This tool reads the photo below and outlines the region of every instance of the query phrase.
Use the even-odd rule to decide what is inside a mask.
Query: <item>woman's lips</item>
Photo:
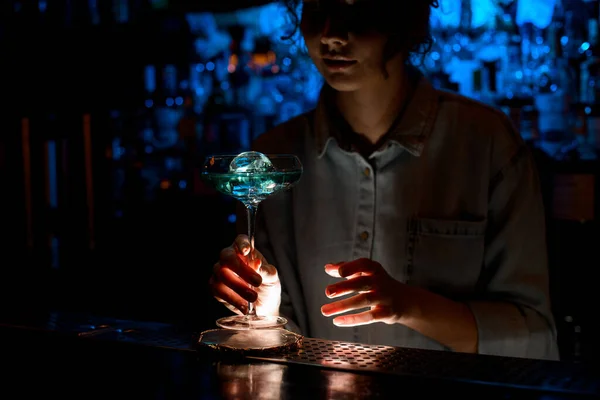
[[[345,70],[354,66],[357,62],[356,60],[342,59],[323,58],[323,61],[326,67],[331,71],[341,71]]]

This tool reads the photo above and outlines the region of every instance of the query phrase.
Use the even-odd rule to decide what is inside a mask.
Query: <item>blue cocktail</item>
[[[252,261],[254,246],[255,218],[260,202],[272,195],[291,188],[300,178],[302,174],[302,165],[298,158],[292,155],[267,155],[257,152],[245,152],[238,155],[217,155],[207,157],[202,170],[202,179],[223,194],[233,197],[243,203],[247,211],[248,229],[248,236],[251,246],[251,250],[248,256],[250,261]],[[288,320],[279,316],[260,316],[256,314],[256,310],[253,303],[249,302],[247,314],[227,317],[217,320],[217,325],[223,328],[240,330],[272,328],[285,325]]]

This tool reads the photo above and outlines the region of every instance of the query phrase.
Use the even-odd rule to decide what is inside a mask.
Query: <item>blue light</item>
[[[145,100],[145,105],[147,108],[151,108],[153,105],[153,100],[149,99]]]
[[[291,65],[292,61],[289,57],[285,57],[282,62],[284,66],[289,66]]]
[[[552,84],[550,87],[550,89],[552,92],[556,92],[558,90],[558,86],[556,84]]]
[[[540,29],[546,29],[551,22],[557,0],[545,0],[541,1],[537,0],[535,1],[529,0],[527,1],[517,1],[516,19],[516,23],[518,26],[522,26],[527,23],[531,23]]]
[[[434,51],[434,52],[431,53],[431,58],[435,61],[439,60],[441,57],[439,53]]]
[[[566,46],[568,44],[569,40],[570,39],[566,36],[562,36],[560,40],[562,46]]]
[[[144,69],[144,84],[146,91],[151,93],[155,91],[156,89],[156,69],[154,65],[146,65]]]
[[[220,86],[221,86],[221,88],[225,91],[227,91],[229,88],[230,87],[229,82],[225,81],[223,81]]]
[[[206,69],[205,68],[204,64],[201,63],[196,65],[196,71],[198,72],[202,72]]]
[[[119,139],[118,137],[113,139],[112,144],[112,155],[114,160],[119,160],[122,155],[124,154],[124,150],[121,148],[120,143],[120,137]]]
[[[169,157],[165,159],[165,168],[169,170],[173,170],[176,169],[178,164],[176,159],[172,158],[173,157]]]
[[[183,190],[184,189],[187,187],[187,182],[183,180],[179,181],[179,188]]]
[[[232,214],[228,216],[228,221],[233,224],[234,223],[236,222],[237,218],[236,214]]]
[[[585,107],[585,110],[584,110],[586,114],[589,114],[587,115],[591,114],[591,107]]]
[[[257,23],[257,27],[260,35],[269,36],[276,32],[280,32],[283,26],[286,24],[287,10],[276,3],[270,4],[254,9],[258,11],[258,15],[251,15],[254,10],[249,10],[244,13],[249,17],[253,17]]]
[[[178,105],[182,105],[183,103],[183,99],[182,97],[178,97],[175,99],[175,103]]]
[[[208,62],[206,65],[206,69],[209,71],[213,71],[215,67],[215,64],[212,62]]]
[[[166,101],[166,105],[169,106],[173,106],[174,104],[174,100],[171,98],[167,98]]]
[[[585,42],[581,44],[580,49],[580,53],[586,52],[590,48],[590,44],[587,42]]]
[[[149,145],[145,147],[145,152],[149,154],[152,153],[153,149],[152,146]]]

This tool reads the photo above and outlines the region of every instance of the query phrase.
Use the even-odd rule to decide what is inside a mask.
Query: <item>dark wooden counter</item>
[[[221,355],[200,353],[193,348],[198,333],[164,324],[119,320],[58,313],[50,313],[31,316],[0,317],[0,361],[3,372],[0,382],[0,398],[13,399],[24,399],[42,395],[60,398],[186,399],[245,398],[284,399],[409,398],[439,397],[455,394],[464,397],[486,399],[556,399],[600,397],[591,387],[600,388],[597,381],[590,387],[589,380],[599,375],[589,375],[587,389],[577,394],[566,385],[562,391],[555,387],[523,388],[479,382],[457,381],[426,376],[404,376],[364,372],[355,372],[286,363],[265,362],[258,360],[225,358]],[[565,382],[575,380],[575,376],[564,376]],[[582,371],[580,366],[572,371]]]

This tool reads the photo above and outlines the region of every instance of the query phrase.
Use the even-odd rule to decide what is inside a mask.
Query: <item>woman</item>
[[[244,261],[249,248],[247,237],[240,235],[230,247],[223,250],[210,281],[214,296],[237,312],[244,312],[247,301],[256,301],[258,314],[280,314],[297,323],[304,335],[335,340],[508,356],[557,359],[556,330],[549,305],[544,215],[537,174],[531,157],[519,135],[501,112],[466,98],[434,89],[410,63],[411,57],[429,46],[429,15],[435,0],[403,2],[401,12],[394,12],[380,0],[304,0],[300,26],[310,56],[326,81],[316,109],[275,128],[258,139],[253,149],[265,153],[294,153],[302,159],[304,175],[295,189],[261,203],[256,243],[258,263],[249,267]],[[292,0],[287,4],[293,12],[297,6]],[[247,289],[250,282],[258,289]],[[262,264],[261,274],[254,272]]]

